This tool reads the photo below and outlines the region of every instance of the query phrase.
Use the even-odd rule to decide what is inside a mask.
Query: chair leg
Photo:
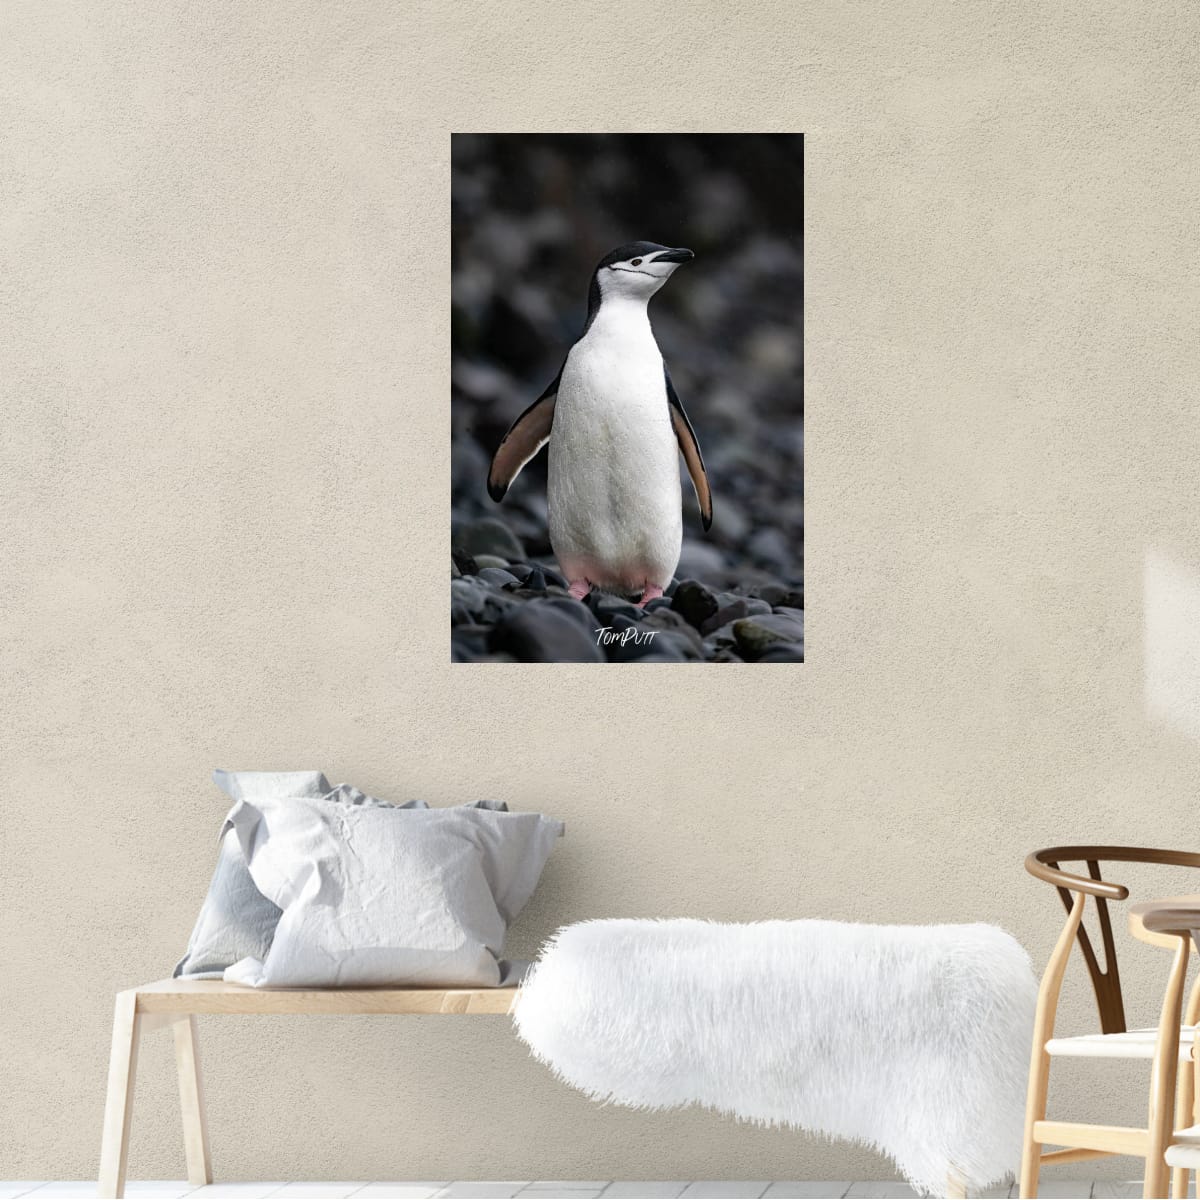
[[[98,1189],[100,1200],[120,1200],[124,1193],[138,1053],[142,1019],[137,1010],[137,991],[126,991],[118,994],[116,1000],[102,1140]]]
[[[1028,1084],[1019,1195],[1024,1200],[1037,1198],[1042,1147],[1034,1138],[1034,1124],[1045,1119],[1051,1058],[1044,1048],[1053,1035],[1058,1001],[1065,969],[1084,912],[1086,893],[1078,892],[1075,896],[1065,924],[1055,944],[1040,984],[1034,1022],[1032,1052]]]
[[[1179,1131],[1191,1123],[1195,1091],[1195,1064],[1191,1059],[1183,1064],[1178,1074],[1174,1121],[1174,1128]],[[1171,1172],[1171,1196],[1179,1200],[1187,1200],[1190,1171],[1186,1168],[1173,1168]]]
[[[1186,976],[1190,938],[1181,937],[1175,954],[1162,1007],[1152,1067],[1148,1127],[1148,1140],[1143,1193],[1144,1198],[1159,1198],[1167,1196],[1170,1172],[1165,1160],[1165,1151],[1172,1138],[1178,1069],[1178,1055],[1184,984]]]
[[[212,1170],[206,1118],[203,1083],[197,1045],[197,1021],[195,1015],[184,1015],[172,1024],[177,1065],[188,1181],[191,1185],[200,1186],[212,1183]]]
[[[1018,1194],[1021,1200],[1029,1200],[1038,1196],[1040,1165],[1042,1146],[1034,1139],[1034,1124],[1045,1119],[1051,1057],[1043,1051],[1044,1041],[1040,1041],[1035,1033],[1035,1043],[1029,1078],[1021,1169]]]

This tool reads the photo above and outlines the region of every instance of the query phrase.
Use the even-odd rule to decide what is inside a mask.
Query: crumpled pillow
[[[221,978],[228,967],[246,957],[265,958],[282,910],[263,895],[254,883],[228,816],[221,829],[217,865],[184,955],[173,971],[173,977]],[[345,783],[333,790],[321,772],[234,772],[215,769],[212,780],[235,802],[269,798],[326,797],[345,805],[384,806],[382,802]],[[402,807],[424,807],[424,801],[412,801]]]
[[[503,974],[500,957],[507,927],[529,900],[563,825],[538,813],[508,813],[479,807],[438,809],[340,804],[319,796],[242,799],[229,817],[255,886],[282,911],[270,948],[263,956],[248,956],[225,971],[225,980],[257,987],[500,986]]]

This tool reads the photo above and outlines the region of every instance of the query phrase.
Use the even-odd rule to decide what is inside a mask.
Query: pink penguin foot
[[[589,594],[591,589],[591,585],[589,581],[585,579],[573,580],[569,582],[568,591],[571,597],[576,599],[582,602]]]
[[[663,595],[663,588],[651,585],[647,585],[637,605],[644,608],[647,603]]]

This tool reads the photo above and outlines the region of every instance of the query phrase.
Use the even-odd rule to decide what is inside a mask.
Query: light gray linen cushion
[[[310,796],[326,794],[331,789],[323,773],[318,771],[269,772],[265,771],[230,771],[216,768],[212,773],[212,781],[234,801],[273,795],[296,796]]]
[[[507,927],[531,896],[553,846],[564,830],[561,823],[536,813],[510,813],[476,806],[445,809],[410,809],[336,804],[323,797],[269,797],[239,802],[229,816],[252,877],[260,892],[284,911],[265,956],[249,956],[224,972],[227,980],[259,987],[498,986],[503,978],[500,956]]]
[[[221,829],[217,864],[207,894],[188,943],[187,951],[174,970],[174,977],[221,978],[228,967],[246,957],[264,958],[270,946],[282,910],[263,895],[254,883],[228,817]],[[213,781],[235,802],[263,799],[329,796],[334,802],[350,805],[381,805],[385,804],[346,783],[333,790],[321,772],[240,772],[214,770]],[[410,806],[423,806],[423,802],[413,801]]]

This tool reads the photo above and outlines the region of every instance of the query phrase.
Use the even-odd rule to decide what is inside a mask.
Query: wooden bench
[[[124,1193],[138,1051],[142,1031],[169,1026],[174,1036],[182,1114],[188,1181],[197,1187],[213,1182],[197,1041],[197,1016],[204,1014],[267,1015],[407,1014],[412,1015],[455,1014],[503,1015],[509,1013],[517,988],[463,989],[262,990],[216,981],[169,979],[117,994],[102,1141],[98,1191],[100,1198],[120,1198]]]

